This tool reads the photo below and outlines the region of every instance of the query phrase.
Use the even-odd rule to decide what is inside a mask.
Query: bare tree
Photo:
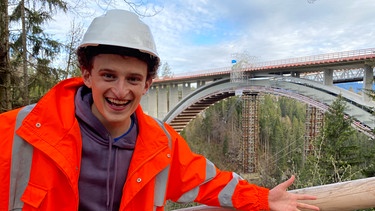
[[[171,69],[171,68],[167,62],[165,63],[164,63],[161,69],[162,69],[161,76],[163,78],[171,78],[173,77],[173,73]]]
[[[141,16],[153,16],[159,13],[163,9],[155,7],[154,5],[150,6],[149,1],[150,0],[140,0],[136,1],[122,0],[131,7],[134,12]]]
[[[64,74],[62,74],[62,79],[66,79],[66,78],[74,76],[78,76],[80,72],[78,66],[77,67],[76,49],[80,42],[81,38],[83,34],[83,28],[82,24],[77,24],[74,20],[71,24],[71,28],[67,36],[67,42],[64,46],[67,56],[66,68],[65,69]]]
[[[161,12],[163,7],[161,6],[157,6],[155,5],[155,1],[145,0],[96,0],[97,5],[104,11],[108,10],[109,7],[113,7],[116,8],[120,6],[118,5],[128,5],[130,10],[131,10],[137,14],[142,17],[149,17],[154,16]]]

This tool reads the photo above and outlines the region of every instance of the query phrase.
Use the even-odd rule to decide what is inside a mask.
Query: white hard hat
[[[145,23],[141,21],[137,15],[129,11],[116,9],[117,10],[109,10],[105,15],[97,17],[94,19],[88,28],[84,36],[81,44],[78,48],[89,46],[108,45],[131,48],[140,50],[142,52],[147,53],[156,57],[159,58],[154,40],[151,32],[149,28]]]

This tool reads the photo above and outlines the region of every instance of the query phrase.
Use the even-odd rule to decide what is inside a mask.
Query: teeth
[[[125,104],[129,101],[125,100],[121,100],[108,98],[108,101],[114,104],[119,104],[117,105]]]

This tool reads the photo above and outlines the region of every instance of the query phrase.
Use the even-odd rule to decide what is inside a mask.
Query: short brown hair
[[[153,79],[156,77],[158,68],[160,63],[158,58],[150,54],[142,52],[137,49],[108,45],[100,45],[96,46],[90,46],[82,47],[77,50],[77,55],[80,68],[83,68],[91,71],[93,63],[93,58],[100,54],[115,54],[123,56],[127,56],[134,57],[143,61],[147,63],[148,71],[147,76],[147,80],[151,78]]]

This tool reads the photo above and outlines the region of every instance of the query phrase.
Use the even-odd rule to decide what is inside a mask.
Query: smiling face
[[[94,115],[98,118],[114,137],[121,135],[126,132],[130,125],[130,116],[133,114],[140,102],[142,95],[146,93],[152,82],[152,78],[147,80],[147,65],[145,62],[133,57],[122,56],[113,54],[100,54],[94,57],[93,62],[92,70],[90,71],[83,69],[82,75],[85,85],[92,89],[93,100],[92,111]]]

